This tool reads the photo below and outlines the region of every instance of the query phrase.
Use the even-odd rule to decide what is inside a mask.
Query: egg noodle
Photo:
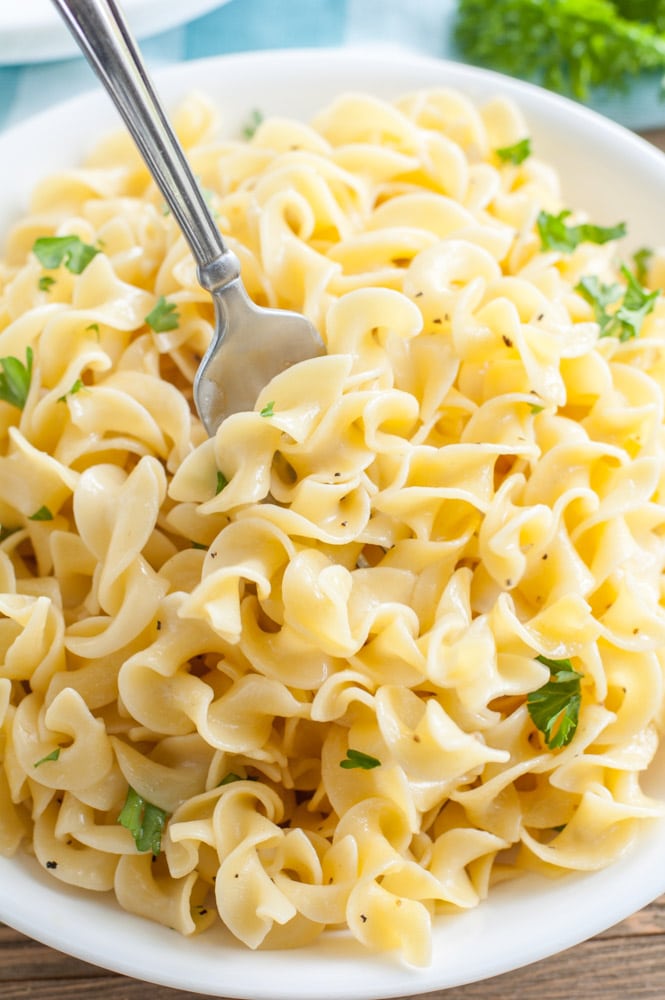
[[[127,137],[110,135],[82,166],[47,178],[34,192],[29,214],[11,231],[0,279],[0,852],[30,851],[50,876],[77,887],[114,894],[122,908],[188,935],[220,922],[249,948],[304,945],[326,928],[345,928],[371,950],[396,950],[408,964],[428,963],[432,919],[477,905],[498,881],[526,872],[591,871],[612,863],[632,844],[644,821],[665,812],[640,786],[663,726],[665,462],[665,304],[642,286],[659,284],[657,254],[638,284],[615,239],[594,237],[594,224],[618,222],[566,214],[556,172],[528,148],[528,128],[516,107],[499,97],[480,108],[455,91],[434,88],[388,103],[363,94],[343,94],[309,124],[268,116],[248,139],[219,139],[210,103],[194,95],[175,114],[177,130],[255,301],[305,312],[323,333],[328,354],[285,370],[264,389],[253,411],[232,415],[209,440],[191,406],[191,383],[212,331],[212,308],[182,236]],[[540,228],[544,218],[581,237],[572,248],[546,243]]]

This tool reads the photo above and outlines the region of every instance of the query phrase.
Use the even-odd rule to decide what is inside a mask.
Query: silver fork
[[[215,333],[196,374],[193,391],[196,407],[208,433],[212,435],[225,417],[240,410],[252,409],[262,388],[275,375],[299,361],[321,355],[326,351],[317,330],[304,316],[290,311],[258,308],[250,299],[241,281],[239,259],[226,246],[146,71],[137,45],[115,0],[52,0],[113,101],[188,242],[197,265],[198,281],[212,295],[215,312]]]

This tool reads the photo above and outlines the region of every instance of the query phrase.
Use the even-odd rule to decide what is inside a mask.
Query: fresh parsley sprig
[[[117,822],[129,830],[133,837],[138,851],[143,852],[150,852],[156,857],[161,851],[161,839],[168,813],[145,799],[129,786],[124,806],[118,817]]]
[[[578,726],[581,701],[581,674],[573,668],[570,659],[551,659],[541,655],[535,658],[550,668],[550,680],[541,687],[527,696],[527,708],[532,721],[544,736],[546,744],[550,749],[560,748],[570,743]]]
[[[645,317],[654,310],[655,303],[660,294],[659,290],[649,291],[641,286],[636,276],[623,264],[620,270],[626,284],[625,289],[620,283],[604,284],[595,275],[583,276],[575,288],[593,308],[596,321],[599,325],[599,337],[613,336],[623,342],[639,336]],[[621,304],[614,310],[608,309],[621,299]]]
[[[490,5],[484,0],[458,0],[454,34],[461,52],[469,61],[503,71],[511,75],[537,80],[549,88],[584,99],[594,86],[616,91],[624,88],[629,78],[646,70],[665,70],[665,20],[662,0],[562,0],[495,0]]]
[[[25,364],[15,357],[0,358],[0,398],[22,410],[26,403],[31,383],[33,364],[33,352],[31,347],[27,347]]]
[[[571,215],[570,210],[563,210],[557,214],[552,214],[545,211],[540,211],[536,221],[537,228],[543,250],[553,250],[565,253],[572,253],[581,243],[588,242],[596,244],[601,244],[618,239],[626,235],[626,225],[622,222],[613,226],[605,227],[587,223],[568,225],[565,220]]]

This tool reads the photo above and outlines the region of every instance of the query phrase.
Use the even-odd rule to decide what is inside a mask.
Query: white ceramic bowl
[[[17,2],[4,0],[0,4],[0,65],[10,65],[31,63],[71,57],[80,54],[77,46],[54,6],[47,0],[21,0]],[[181,25],[198,17],[223,4],[225,0],[123,0],[123,9],[135,35],[140,38],[145,38]]]
[[[218,996],[272,1000],[358,1000],[409,995],[480,980],[538,960],[592,936],[650,902],[665,889],[665,822],[652,822],[633,851],[606,871],[551,881],[530,876],[498,887],[485,904],[460,916],[437,919],[434,935],[434,958],[431,967],[415,971],[387,957],[370,955],[341,932],[325,934],[316,944],[293,952],[250,952],[219,930],[189,940],[123,912],[108,897],[71,890],[49,878],[28,858],[0,859],[0,919],[48,945],[103,967],[156,983]],[[665,232],[665,157],[629,132],[570,102],[532,86],[472,68],[406,55],[348,49],[271,52],[230,56],[181,65],[158,75],[158,86],[168,105],[195,88],[208,92],[225,110],[225,128],[235,135],[253,108],[306,118],[342,90],[359,89],[390,98],[416,87],[441,84],[457,87],[478,101],[500,92],[517,100],[527,117],[537,154],[555,165],[562,176],[566,204],[589,209],[593,220],[606,225],[626,219],[633,245],[662,243]],[[97,137],[118,123],[107,97],[96,93],[37,116],[0,136],[0,233],[25,209],[27,194],[37,179],[63,165],[76,163]],[[665,761],[655,763],[649,776],[650,790],[665,796]]]

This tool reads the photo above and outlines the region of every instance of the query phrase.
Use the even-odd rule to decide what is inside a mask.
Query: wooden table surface
[[[414,996],[412,1000],[536,1000],[665,1000],[665,898],[664,894],[649,906],[605,932],[562,953],[516,971],[483,982],[452,989]],[[150,985],[99,969],[33,941],[0,923],[0,1000],[203,1000],[204,995]],[[665,151],[665,133],[665,129],[646,134],[648,139]]]

